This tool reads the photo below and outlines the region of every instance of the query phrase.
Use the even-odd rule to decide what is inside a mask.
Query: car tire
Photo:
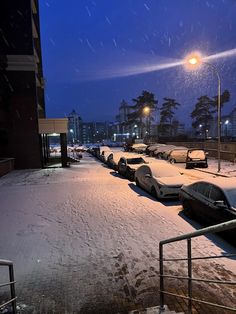
[[[176,163],[176,160],[173,158],[172,158],[168,161],[172,164]]]
[[[187,163],[185,168],[188,169],[192,169],[193,167],[189,165],[188,166]]]

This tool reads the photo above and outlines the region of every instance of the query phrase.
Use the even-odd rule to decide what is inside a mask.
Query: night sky
[[[74,109],[79,113],[84,121],[114,121],[120,103],[123,99],[132,104],[131,100],[140,95],[144,89],[154,93],[160,106],[163,101],[163,97],[175,98],[181,105],[177,112],[177,116],[181,122],[190,122],[189,116],[196,102],[197,97],[204,95],[215,96],[217,92],[217,80],[212,71],[205,65],[196,73],[188,72],[181,66],[150,72],[143,73],[144,67],[179,61],[187,54],[194,50],[200,51],[206,56],[236,48],[236,0],[86,0],[40,0],[41,37],[43,58],[44,74],[46,78],[46,105],[47,117],[65,117]],[[222,89],[229,89],[231,96],[231,102],[226,104],[223,113],[228,113],[236,104],[236,52],[233,56],[209,61],[218,68],[222,82]]]

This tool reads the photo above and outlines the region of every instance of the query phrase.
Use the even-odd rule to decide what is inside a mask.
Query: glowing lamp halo
[[[184,60],[184,64],[186,68],[186,69],[190,70],[194,70],[199,68],[202,65],[203,61],[203,57],[200,52],[192,52],[186,56]]]

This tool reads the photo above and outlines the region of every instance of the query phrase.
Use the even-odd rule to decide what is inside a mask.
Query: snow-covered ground
[[[200,226],[189,220],[181,214],[181,206],[178,201],[160,203],[140,189],[85,153],[81,162],[68,168],[14,171],[0,179],[0,200],[1,208],[0,231],[0,258],[9,259],[14,261],[19,303],[25,303],[30,313],[82,313],[116,313],[140,306],[149,306],[158,304],[159,263],[158,258],[158,242],[164,239],[193,231]],[[230,258],[194,262],[193,275],[202,278],[236,280],[236,261]],[[193,256],[231,254],[235,249],[215,236],[209,238],[203,237],[193,240]],[[236,290],[233,286],[226,289],[214,284],[207,291],[214,294],[229,305],[235,305]],[[186,241],[167,246],[165,253],[167,257],[186,257]],[[167,263],[166,270],[172,274],[178,271],[182,274],[187,275],[186,262],[180,262],[179,264]],[[209,175],[196,170],[187,170],[191,177]]]

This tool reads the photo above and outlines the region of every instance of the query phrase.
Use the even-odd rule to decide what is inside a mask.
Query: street
[[[66,169],[59,168],[49,169],[13,171],[0,179],[0,199],[1,209],[0,232],[0,258],[13,260],[17,285],[18,305],[25,310],[21,313],[125,313],[130,309],[158,305],[159,264],[158,245],[160,240],[194,231],[199,225],[188,219],[181,212],[182,208],[178,200],[159,202],[151,196],[98,161],[93,157],[85,153],[81,162]],[[194,276],[200,278],[235,280],[236,274],[235,259],[217,259],[219,260],[195,261],[193,268]],[[232,246],[215,236],[207,238],[203,237],[193,240],[193,256],[216,255],[235,252]],[[236,291],[234,287],[221,288],[218,284],[212,284],[204,293],[219,303],[235,306]],[[165,252],[166,257],[186,257],[186,242],[171,244]],[[166,269],[171,273],[187,274],[186,262],[181,262],[177,265],[168,262]],[[194,289],[194,293],[202,295],[200,289]],[[204,313],[199,306],[197,313]],[[173,288],[172,282],[168,285]]]

